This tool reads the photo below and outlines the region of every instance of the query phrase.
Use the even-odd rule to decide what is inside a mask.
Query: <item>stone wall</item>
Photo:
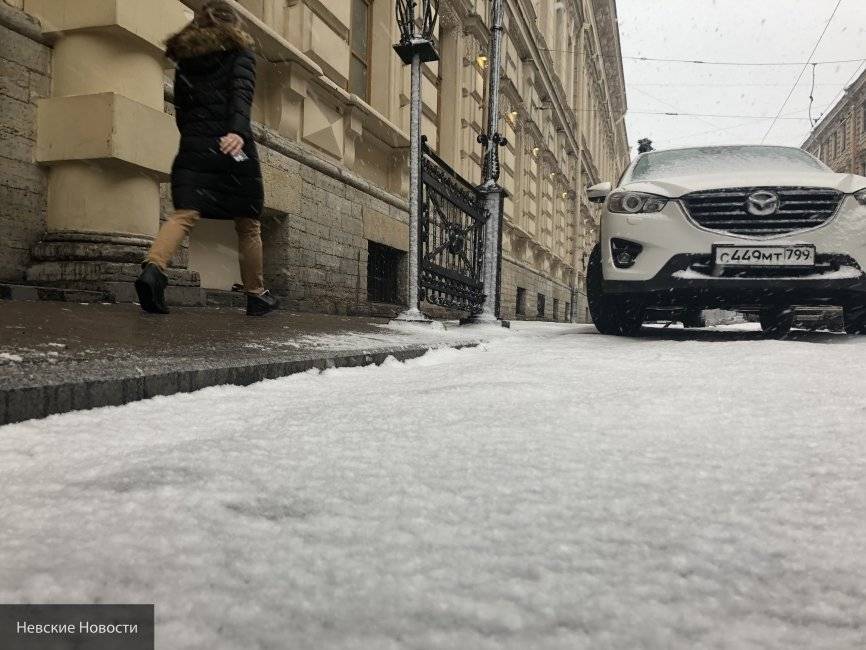
[[[47,190],[45,173],[34,162],[36,141],[36,101],[49,95],[51,82],[50,49],[38,39],[38,28],[20,10],[23,0],[0,0],[0,143],[0,265],[0,280],[16,282],[23,278],[30,258],[30,249],[45,230],[45,217],[47,206]]]
[[[589,305],[586,293],[585,278],[581,281],[581,285],[575,292],[575,305],[573,317],[573,322],[578,323],[593,323],[589,311]]]
[[[300,309],[331,313],[369,313],[375,310],[367,304],[367,267],[368,241],[373,241],[406,251],[408,247],[408,213],[402,208],[383,199],[265,145],[260,144],[260,155],[268,193],[279,198],[280,209],[269,208],[263,227],[266,265],[265,272],[267,284],[277,293],[286,296],[290,305]],[[274,197],[265,202],[271,207],[277,204]],[[352,179],[360,186],[362,179]],[[270,135],[270,143],[277,136]],[[283,142],[283,149],[291,143]]]
[[[542,275],[523,265],[504,259],[502,263],[501,296],[501,317],[506,320],[551,320],[567,321],[566,305],[570,305],[572,298],[571,288]],[[517,288],[526,289],[526,315],[517,315]],[[544,318],[539,318],[537,314],[538,294],[543,294],[545,298],[545,313]],[[558,300],[558,309],[555,318],[553,312],[554,300]]]

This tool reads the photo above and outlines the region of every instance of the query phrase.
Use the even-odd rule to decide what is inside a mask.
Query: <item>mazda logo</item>
[[[780,200],[777,194],[769,191],[760,191],[754,193],[748,197],[746,204],[746,208],[749,213],[755,216],[769,216],[775,214],[778,210],[780,206]]]

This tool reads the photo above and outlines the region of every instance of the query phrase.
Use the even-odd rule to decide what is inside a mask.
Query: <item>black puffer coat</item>
[[[229,219],[237,217],[260,217],[263,207],[263,188],[261,171],[250,123],[250,118],[256,79],[256,61],[243,32],[190,26],[168,41],[168,55],[176,61],[175,94],[176,121],[181,134],[180,149],[172,168],[172,195],[175,208],[198,210],[204,218]],[[245,140],[244,152],[249,159],[240,163],[220,151],[220,139],[228,133],[236,133]]]

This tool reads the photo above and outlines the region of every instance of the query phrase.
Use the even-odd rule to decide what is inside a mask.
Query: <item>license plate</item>
[[[718,245],[714,248],[715,264],[721,266],[760,267],[810,267],[815,265],[816,248],[811,245],[773,246],[752,246]]]

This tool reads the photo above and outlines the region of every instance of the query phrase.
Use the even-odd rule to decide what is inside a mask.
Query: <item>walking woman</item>
[[[260,166],[251,128],[251,110],[255,88],[255,56],[251,50],[252,38],[244,31],[240,15],[226,0],[210,0],[204,4],[190,24],[167,40],[167,56],[177,64],[174,89],[177,126],[181,133],[180,149],[172,168],[172,195],[175,210],[162,227],[145,259],[142,272],[135,284],[141,306],[146,312],[168,314],[164,294],[168,281],[165,272],[175,251],[200,218],[233,219],[237,233],[242,281],[247,295],[247,315],[261,316],[277,308],[279,302],[264,288],[260,216],[263,209],[263,187]]]

